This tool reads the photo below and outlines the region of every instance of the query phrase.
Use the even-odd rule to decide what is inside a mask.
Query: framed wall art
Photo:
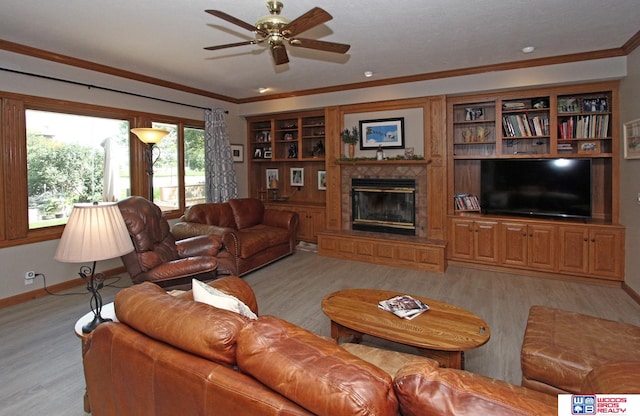
[[[623,124],[624,148],[624,159],[640,159],[640,118]]]
[[[293,186],[304,186],[304,168],[290,168],[290,185]]]
[[[318,190],[326,190],[326,171],[319,171],[317,172],[318,178]]]
[[[279,170],[277,169],[266,169],[266,188],[269,189],[276,189],[278,188],[279,176]]]
[[[232,143],[231,147],[232,157],[233,162],[239,163],[240,162],[244,162],[244,146],[242,145],[233,145]]]
[[[382,148],[395,149],[404,148],[404,118],[388,118],[390,119],[364,120],[359,121],[360,134],[360,150],[374,150],[381,146]]]
[[[600,151],[600,142],[598,141],[580,141],[578,149],[578,153],[584,154],[585,153],[599,153]]]

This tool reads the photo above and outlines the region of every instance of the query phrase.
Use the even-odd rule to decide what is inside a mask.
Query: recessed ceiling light
[[[522,49],[523,54],[524,53],[527,54],[531,53],[535,51],[535,47],[533,46],[527,46]]]
[[[268,91],[268,88],[263,87],[259,87],[258,90],[258,91],[260,94],[264,93]]]
[[[373,76],[373,72],[371,71],[365,71],[364,74],[365,77],[371,77]]]

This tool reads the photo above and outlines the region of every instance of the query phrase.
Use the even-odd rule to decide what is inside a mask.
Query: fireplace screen
[[[373,231],[407,235],[415,235],[416,231],[415,216],[415,180],[409,179],[388,179],[352,178],[352,230]]]

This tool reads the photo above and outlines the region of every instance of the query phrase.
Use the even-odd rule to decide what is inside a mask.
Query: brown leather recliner
[[[135,250],[121,257],[125,267],[134,283],[149,281],[165,288],[170,287],[175,288],[185,285],[191,286],[191,278],[195,277],[200,280],[209,281],[216,278],[217,261],[216,256],[222,245],[220,239],[214,236],[200,236],[177,241],[171,233],[168,222],[162,215],[160,208],[147,199],[137,196],[133,196],[117,202],[132,240]]]

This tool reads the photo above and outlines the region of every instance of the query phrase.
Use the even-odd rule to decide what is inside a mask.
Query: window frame
[[[111,118],[128,121],[130,128],[143,127],[151,127],[151,120],[178,125],[178,161],[179,205],[178,209],[164,212],[166,218],[177,218],[184,212],[185,202],[184,175],[184,127],[204,128],[204,121],[172,116],[141,112],[112,107],[6,92],[0,92],[0,113],[2,117],[0,124],[0,193],[3,197],[4,203],[0,205],[0,248],[46,241],[60,238],[65,225],[60,225],[33,229],[29,229],[28,214],[27,161],[26,110],[35,110],[96,117]],[[130,153],[129,157],[131,181],[131,194],[148,197],[149,189],[145,171],[144,144],[130,132]]]

